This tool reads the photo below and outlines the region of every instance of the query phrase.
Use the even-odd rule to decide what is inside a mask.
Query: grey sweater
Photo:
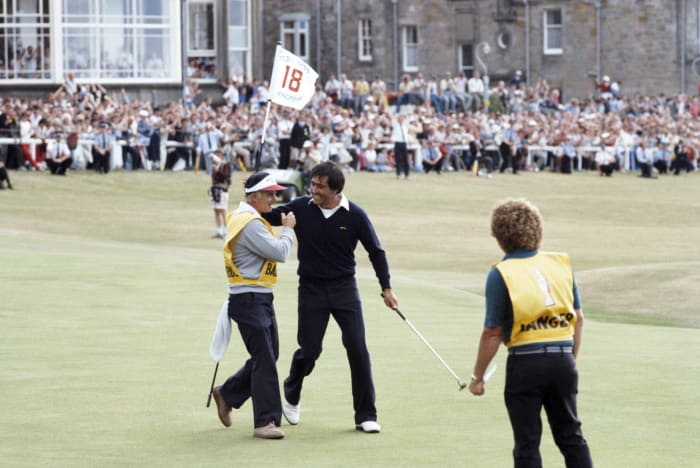
[[[294,239],[293,229],[284,227],[279,238],[275,238],[261,221],[256,219],[248,223],[238,236],[233,251],[233,261],[244,278],[255,279],[259,277],[265,259],[270,259],[277,262],[285,262],[290,254]],[[229,294],[239,294],[248,292],[265,293],[271,293],[273,289],[252,285],[229,285]],[[252,211],[252,207],[246,210],[242,203],[238,210]]]

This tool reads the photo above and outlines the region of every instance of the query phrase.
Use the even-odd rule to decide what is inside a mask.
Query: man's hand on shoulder
[[[285,227],[291,228],[293,229],[295,227],[296,223],[296,218],[294,212],[291,211],[286,214],[282,213],[281,216],[281,224]]]

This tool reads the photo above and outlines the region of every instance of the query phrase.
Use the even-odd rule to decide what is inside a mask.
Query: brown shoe
[[[231,427],[231,419],[230,414],[232,410],[231,406],[227,404],[220,392],[220,386],[214,388],[212,392],[217,408],[218,412],[218,416],[223,425],[227,427]]]
[[[280,428],[276,426],[274,422],[270,422],[268,425],[261,427],[255,428],[254,433],[254,437],[266,439],[281,439],[285,436],[284,432]]]

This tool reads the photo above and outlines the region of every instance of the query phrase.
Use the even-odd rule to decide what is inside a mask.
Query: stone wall
[[[370,80],[376,73],[389,83],[393,82],[397,61],[399,78],[403,73],[401,51],[401,27],[414,24],[418,29],[419,45],[419,70],[426,76],[457,72],[459,47],[463,44],[477,45],[486,42],[490,45],[490,53],[478,52],[486,67],[493,85],[499,79],[507,79],[517,70],[526,70],[526,23],[524,2],[515,0],[397,0],[396,5],[398,21],[394,23],[394,3],[390,0],[266,0],[264,4],[264,27],[265,73],[270,74],[275,43],[279,39],[279,14],[306,13],[310,16],[309,34],[310,64],[318,68],[322,82],[339,69],[353,79],[363,74]],[[606,75],[621,82],[623,93],[674,94],[680,91],[682,67],[685,63],[685,92],[695,94],[698,77],[692,68],[693,60],[700,55],[700,32],[698,28],[698,1],[686,1],[685,33],[686,45],[685,62],[680,57],[682,21],[680,14],[682,0],[600,0],[600,76]],[[541,77],[560,90],[564,99],[586,95],[594,91],[593,80],[597,72],[596,34],[596,0],[530,0],[530,59],[531,83]],[[543,51],[543,11],[549,8],[560,8],[563,15],[563,54],[546,56]],[[358,61],[357,28],[359,18],[372,18],[374,45],[373,61],[365,62]],[[341,4],[341,62],[338,66],[338,13],[336,7]],[[317,38],[317,5],[321,11],[320,20],[321,38]],[[394,46],[395,30],[399,44],[398,51]],[[481,69],[477,60],[473,64]]]

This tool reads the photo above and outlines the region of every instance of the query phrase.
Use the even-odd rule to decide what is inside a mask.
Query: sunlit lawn
[[[354,431],[348,367],[336,325],[331,324],[317,368],[305,382],[300,425],[283,427],[288,437],[278,442],[253,440],[251,403],[236,411],[231,429],[220,426],[213,408],[204,408],[213,368],[208,349],[218,309],[227,294],[219,241],[211,239],[215,225],[207,199],[208,177],[202,173],[114,172],[106,176],[72,171],[65,179],[35,173],[12,172],[14,191],[0,191],[0,459],[3,466],[344,466],[511,466],[511,432],[502,400],[506,352],[496,357],[499,368],[482,399],[457,390],[457,383],[399,317],[381,303],[377,281],[361,246],[356,253],[382,433],[368,436]],[[642,180],[629,173],[603,179],[593,173],[498,175],[490,181],[463,173],[415,174],[407,182],[389,174],[348,173],[346,195],[366,209],[375,225],[391,263],[393,285],[403,312],[461,377],[469,377],[483,318],[483,284],[488,267],[502,255],[489,233],[489,214],[496,201],[507,196],[526,196],[540,207],[545,220],[544,249],[569,251],[582,294],[587,321],[580,359],[580,413],[597,467],[690,467],[696,459],[695,438],[700,429],[695,409],[700,399],[700,334],[697,323],[699,273],[700,175]],[[281,346],[280,375],[285,377],[296,343],[296,260],[280,267],[280,281],[275,294]],[[219,383],[247,358],[234,329],[234,339],[219,371]],[[546,467],[565,466],[546,429],[542,449]],[[242,175],[235,173],[231,207],[240,199]]]

